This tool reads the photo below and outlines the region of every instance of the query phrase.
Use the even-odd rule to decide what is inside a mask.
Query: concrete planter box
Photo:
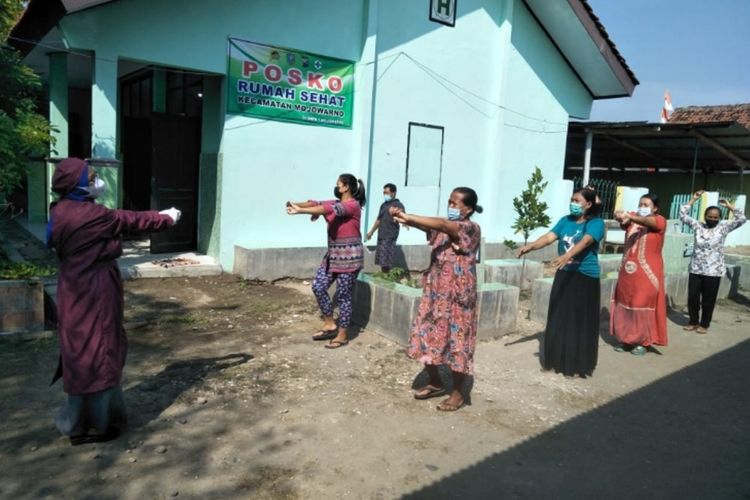
[[[532,295],[530,313],[530,319],[539,323],[546,324],[549,305],[549,298],[554,278],[550,277],[535,280],[532,287]],[[609,316],[609,306],[616,282],[616,278],[606,277],[600,278],[600,303],[601,319]]]
[[[44,299],[43,282],[39,279],[31,279],[27,280],[0,280],[0,336],[20,332],[32,332],[44,330]]]
[[[374,278],[365,274],[360,276],[355,286],[353,320],[356,324],[374,329],[382,335],[402,345],[407,345],[413,320],[417,313],[423,290]],[[516,313],[518,302],[519,288],[499,283],[478,284],[478,338],[490,338],[500,336],[514,331],[516,327]]]
[[[483,266],[485,271],[484,278],[484,283],[502,283],[518,287],[524,290],[531,289],[533,281],[543,277],[544,267],[542,263],[532,260],[526,259],[524,268],[523,260],[519,259],[494,259],[484,261]],[[521,282],[522,269],[523,271],[523,285]]]

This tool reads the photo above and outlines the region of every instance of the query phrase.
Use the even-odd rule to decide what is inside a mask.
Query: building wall
[[[465,185],[475,188],[486,211],[477,218],[488,241],[512,238],[512,197],[519,195],[537,164],[550,184],[545,195],[554,219],[564,213],[571,185],[561,182],[568,117],[587,118],[593,100],[520,0],[463,0],[458,3],[459,15],[454,29],[429,21],[427,2],[404,2],[400,0],[309,0],[305,2],[243,1],[207,2],[184,0],[177,9],[172,2],[135,0],[110,3],[65,17],[62,28],[72,47],[96,50],[98,57],[133,60],[218,74],[226,73],[227,36],[356,61],[354,124],[349,130],[261,120],[231,115],[220,116],[225,106],[225,89],[219,87],[204,108],[215,125],[204,125],[204,149],[201,159],[201,181],[199,227],[199,248],[218,257],[225,269],[232,269],[235,245],[256,248],[325,246],[324,223],[286,215],[283,202],[331,197],[337,175],[348,172],[366,180],[369,199],[363,219],[363,232],[371,226],[380,203],[382,184],[392,182],[399,186],[399,196],[411,212],[443,216],[451,188]],[[444,127],[440,186],[405,186],[409,122]],[[423,236],[415,230],[402,232],[402,243],[423,243]]]
[[[547,35],[536,22],[521,0],[515,0],[512,15],[512,27],[504,97],[504,121],[498,135],[498,143],[501,144],[494,183],[498,196],[496,210],[502,223],[485,232],[492,240],[517,239],[510,227],[515,219],[512,203],[513,197],[520,195],[535,166],[540,168],[545,179],[549,182],[543,197],[550,206],[549,214],[553,225],[559,217],[567,214],[568,201],[572,191],[572,183],[562,182],[568,122],[569,118],[588,119],[593,101],[585,87],[559,53]],[[532,233],[532,239],[546,232],[545,227]]]

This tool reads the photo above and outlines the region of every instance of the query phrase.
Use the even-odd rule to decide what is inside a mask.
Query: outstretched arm
[[[565,253],[557,257],[551,261],[551,265],[556,269],[560,269],[569,263],[575,256],[579,254],[596,241],[591,235],[585,234],[579,242],[575,244],[572,248]]]
[[[317,216],[323,215],[326,213],[326,209],[324,205],[315,205],[309,202],[306,202],[300,205],[294,203],[288,202],[287,209],[287,213],[291,215],[300,214],[307,214]]]
[[[431,217],[408,214],[398,207],[392,207],[389,212],[397,222],[426,231],[432,230],[441,232],[447,234],[453,243],[459,242],[459,223],[438,217]]]
[[[540,249],[545,247],[552,243],[558,239],[557,235],[553,232],[548,232],[540,237],[532,243],[523,246],[518,249],[517,254],[518,258],[532,251]]]

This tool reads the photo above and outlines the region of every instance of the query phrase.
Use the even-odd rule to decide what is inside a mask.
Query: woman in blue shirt
[[[601,206],[594,190],[585,188],[575,191],[570,202],[570,214],[561,218],[552,230],[532,243],[521,247],[518,252],[519,257],[533,250],[537,250],[558,241],[558,257],[550,262],[557,269],[550,294],[547,322],[541,347],[540,358],[544,370],[554,370],[567,376],[587,377],[592,374],[597,362],[600,308],[600,269],[598,259],[598,246],[604,235],[604,222],[599,216]]]

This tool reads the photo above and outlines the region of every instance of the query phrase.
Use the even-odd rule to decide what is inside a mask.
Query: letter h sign
[[[430,13],[429,20],[453,27],[455,26],[456,10],[456,6],[457,0],[430,0]]]

